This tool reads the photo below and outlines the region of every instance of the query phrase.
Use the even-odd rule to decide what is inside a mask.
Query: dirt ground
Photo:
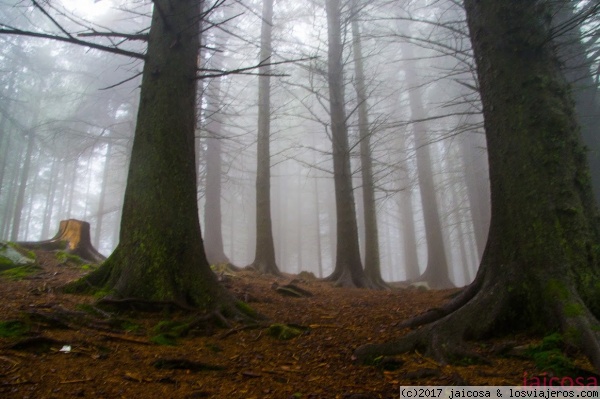
[[[0,398],[355,398],[398,398],[400,385],[522,385],[524,376],[540,374],[531,361],[521,357],[490,355],[491,349],[506,341],[479,343],[479,349],[492,363],[443,366],[417,353],[400,356],[386,367],[356,365],[352,360],[352,350],[365,343],[387,341],[407,333],[395,327],[401,321],[443,303],[453,291],[427,291],[415,289],[402,289],[384,292],[340,288],[309,278],[260,276],[248,270],[225,276],[224,282],[236,296],[270,319],[265,324],[251,328],[237,325],[207,331],[203,329],[189,331],[186,335],[169,342],[173,335],[156,336],[173,320],[189,320],[190,316],[177,311],[111,313],[93,306],[96,298],[63,294],[57,288],[85,273],[87,268],[71,261],[61,265],[54,254],[38,252],[37,257],[41,269],[21,280],[0,277],[0,320],[5,326],[25,326],[25,330],[8,337],[0,337]],[[302,327],[302,335],[288,340],[281,340],[270,335],[267,327],[275,322]],[[297,298],[280,295],[274,288],[291,282],[312,293],[311,297]],[[519,345],[531,342],[527,337],[510,337]]]

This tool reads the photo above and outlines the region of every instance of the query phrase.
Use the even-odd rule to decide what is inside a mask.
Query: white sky
[[[111,8],[112,4],[112,0],[61,0],[62,3],[67,10],[71,11],[77,15],[88,19],[92,19],[96,17],[100,17],[104,14]]]

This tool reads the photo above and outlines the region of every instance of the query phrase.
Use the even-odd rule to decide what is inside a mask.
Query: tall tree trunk
[[[326,5],[328,36],[328,73],[329,97],[331,124],[331,134],[333,150],[333,162],[337,225],[336,261],[334,271],[327,279],[341,286],[370,287],[372,285],[365,275],[362,266],[360,254],[356,214],[350,162],[350,153],[346,120],[343,69],[343,49],[341,39],[341,5],[340,0],[326,0]]]
[[[439,212],[434,179],[432,169],[432,164],[426,124],[422,121],[426,116],[420,87],[414,87],[409,90],[409,99],[412,119],[415,120],[413,127],[414,143],[416,151],[417,169],[425,226],[427,245],[427,265],[425,270],[418,280],[427,282],[432,289],[450,288],[454,286],[450,279]],[[405,68],[406,81],[413,85],[419,81],[414,68],[417,66],[408,64]],[[410,46],[406,46],[402,53],[409,63],[414,58]]]
[[[321,278],[323,277],[322,245],[321,222],[320,205],[319,192],[318,181],[318,177],[314,177],[314,193],[315,213],[314,211],[315,219],[316,238],[317,250],[317,263],[318,277]]]
[[[210,268],[204,252],[198,216],[194,135],[196,119],[196,79],[201,15],[198,2],[194,0],[155,0],[142,80],[137,123],[133,144],[122,215],[119,245],[101,267],[69,287],[74,290],[85,290],[90,285],[106,287],[111,291],[110,297],[137,298],[153,301],[171,301],[205,310],[221,309],[234,312],[233,299],[218,282]]]
[[[106,200],[110,170],[113,146],[109,134],[109,140],[106,149],[106,154],[103,169],[101,187],[100,196],[97,211],[97,217],[94,238],[94,244],[96,248],[100,248],[101,236],[102,230],[106,213]]]
[[[468,350],[465,340],[535,328],[539,332],[562,332],[566,343],[582,350],[596,369],[600,371],[600,324],[595,316],[600,315],[600,295],[597,288],[600,259],[598,213],[595,206],[585,151],[582,145],[570,90],[561,72],[556,51],[551,39],[550,18],[557,3],[548,1],[525,2],[518,0],[464,0],[480,85],[488,147],[491,194],[491,219],[490,234],[480,269],[474,282],[445,306],[403,323],[398,328],[431,323],[393,343],[363,346],[354,354],[361,359],[419,348],[443,362],[454,356],[464,357]]]
[[[27,142],[27,147],[20,174],[19,183],[13,216],[12,228],[10,238],[13,242],[19,240],[19,234],[25,198],[25,193],[29,179],[29,172],[31,164],[31,160],[33,153],[35,138],[34,128],[32,127],[27,134],[28,139]]]
[[[365,234],[364,273],[376,287],[387,288],[387,286],[382,278],[381,273],[379,239],[375,198],[375,192],[370,139],[371,135],[368,113],[368,99],[365,80],[360,30],[358,22],[358,13],[355,1],[353,5],[351,26],[352,30],[354,62],[355,70],[355,88],[357,93],[358,109],[358,120],[360,149],[363,207]]]
[[[261,35],[261,41],[260,62],[266,64],[259,68],[259,96],[257,156],[256,205],[256,244],[255,257],[252,266],[261,273],[280,274],[276,263],[272,227],[271,211],[270,152],[270,77],[271,69],[270,65],[272,53],[272,34],[273,0],[263,0]]]
[[[206,146],[206,185],[204,215],[204,245],[209,264],[230,264],[229,258],[225,255],[223,242],[221,197],[222,187],[222,163],[223,117],[222,107],[224,103],[224,97],[221,91],[221,78],[217,77],[211,80],[206,91],[207,102],[206,113],[208,121],[205,129],[207,133]],[[216,31],[215,46],[217,50],[210,59],[211,67],[216,70],[221,70],[223,66],[223,49],[227,41],[223,31]]]
[[[52,163],[48,185],[48,191],[46,197],[46,202],[44,211],[42,228],[41,232],[41,236],[44,240],[48,237],[49,233],[49,228],[52,220],[52,216],[54,207],[56,187],[56,182],[58,178],[58,165],[59,163],[57,157],[52,157]]]

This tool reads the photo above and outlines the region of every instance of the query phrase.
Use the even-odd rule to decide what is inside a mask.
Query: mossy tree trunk
[[[569,87],[561,73],[550,35],[552,3],[547,1],[527,2],[515,0],[464,0],[480,85],[488,144],[492,215],[489,238],[478,274],[474,282],[446,306],[405,322],[401,326],[427,325],[392,343],[364,346],[356,350],[356,356],[361,359],[419,349],[440,360],[450,360],[452,356],[470,354],[464,341],[531,327],[541,333],[561,331],[566,341],[582,349],[596,368],[600,369],[599,321],[598,272],[599,247],[598,218],[594,204],[585,152],[581,143]]]
[[[73,290],[84,289],[91,284],[112,290],[110,296],[114,298],[134,298],[152,301],[172,301],[188,306],[209,310],[226,307],[231,303],[230,297],[218,283],[207,262],[201,237],[196,195],[196,180],[194,135],[196,119],[196,79],[199,44],[200,2],[193,0],[155,0],[141,87],[140,102],[122,214],[119,246],[99,269],[71,286]]]

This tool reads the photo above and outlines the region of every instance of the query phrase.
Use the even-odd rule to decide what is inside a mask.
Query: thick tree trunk
[[[88,222],[72,219],[60,221],[59,229],[55,236],[51,239],[37,242],[19,242],[18,244],[27,248],[47,250],[49,251],[56,250],[63,250],[71,254],[76,255],[85,260],[96,263],[103,262],[106,258],[95,249],[91,242],[90,225]]]
[[[256,243],[255,258],[251,266],[262,273],[268,273],[276,275],[280,274],[276,262],[272,228],[271,208],[270,139],[270,76],[271,66],[264,65],[259,68],[259,96],[257,158],[256,203]],[[261,34],[261,42],[260,63],[271,63],[272,49],[271,45],[272,34],[273,0],[263,0],[263,8]]]
[[[549,16],[553,14],[551,1],[525,2],[517,0],[465,0],[465,4],[480,84],[488,143],[492,213],[490,234],[480,269],[474,282],[446,306],[403,323],[400,328],[434,322],[394,343],[364,346],[356,351],[359,359],[420,348],[440,360],[448,360],[450,356],[466,356],[465,339],[476,339],[519,329],[536,328],[542,332],[563,331],[566,342],[582,349],[596,369],[600,369],[599,323],[595,316],[600,314],[600,304],[597,286],[600,254],[598,221],[584,149],[582,145],[568,85],[563,78],[550,36]]]
[[[341,5],[340,0],[327,0],[326,5],[328,32],[328,76],[331,125],[331,132],[333,151],[333,162],[337,225],[336,224],[337,235],[336,258],[334,271],[327,279],[341,286],[369,287],[373,286],[364,274],[360,254],[357,223],[350,162],[350,153],[346,121],[343,70],[342,62],[343,54],[343,49],[341,41]]]
[[[199,23],[201,19],[197,0],[155,0],[140,94],[140,102],[122,215],[119,245],[99,269],[71,286],[71,290],[86,289],[90,284],[110,289],[112,298],[137,298],[150,301],[169,301],[205,310],[232,309],[233,300],[219,283],[210,269],[204,252],[198,217],[194,144],[196,116],[196,79],[199,42]]]

